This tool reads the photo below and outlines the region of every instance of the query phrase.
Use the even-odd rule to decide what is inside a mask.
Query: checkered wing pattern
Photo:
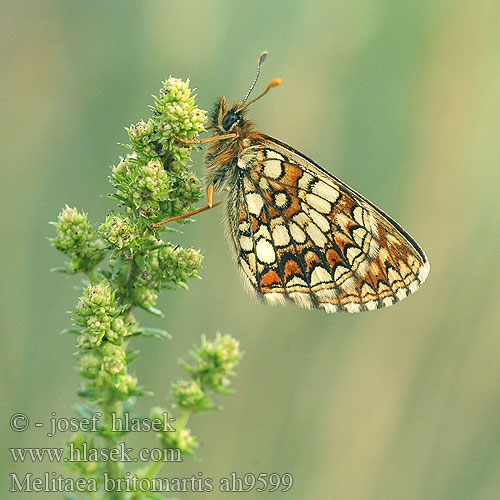
[[[257,294],[272,303],[290,300],[303,307],[324,309],[329,312],[343,311],[356,312],[390,306],[418,289],[429,273],[429,263],[423,251],[402,227],[365,198],[297,151],[269,136],[264,136],[263,143],[247,148],[240,154],[238,164],[242,170],[238,187],[230,198],[229,215],[232,237],[243,274]]]

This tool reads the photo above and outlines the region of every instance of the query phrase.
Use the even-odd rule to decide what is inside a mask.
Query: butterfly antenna
[[[254,88],[258,80],[261,70],[262,65],[268,53],[266,50],[259,55],[258,60],[258,67],[257,74],[253,82],[244,99],[243,98],[243,103],[246,102],[250,94]],[[255,98],[246,104],[245,107],[246,107],[253,103],[262,97],[273,87],[278,85],[282,83],[282,81],[280,78],[276,78],[269,82],[268,84],[264,92],[263,92]]]
[[[254,89],[260,75],[262,65],[266,58],[268,54],[268,51],[264,51],[259,55],[258,60],[258,66],[257,73],[254,80],[245,96],[243,100],[244,104],[253,90]]]

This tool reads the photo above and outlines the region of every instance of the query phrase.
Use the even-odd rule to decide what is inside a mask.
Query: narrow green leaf
[[[111,277],[112,279],[116,277],[119,273],[125,263],[125,259],[124,259],[121,257],[119,257],[115,264],[113,268],[112,276]]]
[[[152,247],[151,250],[156,250],[162,248],[168,247],[172,246],[170,244],[162,243],[160,244],[158,244]]]
[[[139,307],[140,307],[146,311],[156,316],[161,317],[163,318],[164,316],[163,312],[160,310],[152,306],[148,307],[147,308],[139,305]]]
[[[166,331],[162,329],[149,327],[141,327],[132,334],[134,335],[141,335],[146,337],[150,337],[164,339],[172,339],[172,336]]]
[[[152,396],[155,394],[151,391],[147,391],[137,388],[135,389],[130,389],[129,391],[129,395],[134,396]]]
[[[131,350],[127,350],[126,356],[126,360],[127,364],[128,364],[134,361],[139,358],[140,354],[140,351],[134,350],[136,351]]]
[[[136,402],[136,398],[132,397],[123,403],[123,412],[126,413],[130,413],[133,408],[134,407]]]
[[[78,391],[78,395],[83,398],[95,398],[97,395],[96,391],[93,389],[86,389]]]
[[[126,310],[134,306],[136,304],[134,304],[128,300],[122,303],[122,309],[125,310]]]
[[[176,233],[182,234],[182,231],[170,225],[164,224],[164,225],[154,228],[153,227],[153,231],[163,232],[167,232]]]
[[[144,259],[142,255],[138,254],[137,253],[134,257],[134,260],[135,262],[142,272],[145,272],[146,270],[146,264]]]
[[[50,272],[54,272],[66,274],[73,274],[71,270],[69,268],[65,267],[56,267],[50,269]]]
[[[66,328],[61,331],[61,334],[71,333],[72,334],[80,334],[82,333],[84,329],[82,328]]]
[[[85,418],[89,418],[89,419],[93,416],[96,411],[96,410],[91,407],[87,405],[74,404],[74,409],[75,411],[80,417]]]
[[[133,208],[131,202],[124,197],[116,193],[112,193],[114,194],[108,194],[107,197],[117,200],[129,207]]]

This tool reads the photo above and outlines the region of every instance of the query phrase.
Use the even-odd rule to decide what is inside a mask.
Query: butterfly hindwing
[[[257,146],[247,148],[239,155],[238,164],[241,171],[237,186],[229,200],[229,220],[231,233],[240,266],[252,289],[271,303],[291,300],[301,307],[321,308],[329,312],[342,311],[355,312],[374,309],[391,305],[417,290],[429,273],[429,265],[424,253],[413,239],[395,222],[369,201],[297,151],[269,136],[265,136]]]

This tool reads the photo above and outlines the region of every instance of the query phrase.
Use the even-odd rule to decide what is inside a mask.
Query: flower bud
[[[172,394],[176,401],[176,406],[180,408],[195,408],[205,397],[203,392],[199,384],[194,381],[186,381],[182,380],[173,385],[172,390]]]
[[[103,357],[103,369],[112,375],[120,374],[124,372],[126,364],[126,354],[125,349],[121,346],[112,344],[108,342],[109,343],[105,343],[102,349]]]

